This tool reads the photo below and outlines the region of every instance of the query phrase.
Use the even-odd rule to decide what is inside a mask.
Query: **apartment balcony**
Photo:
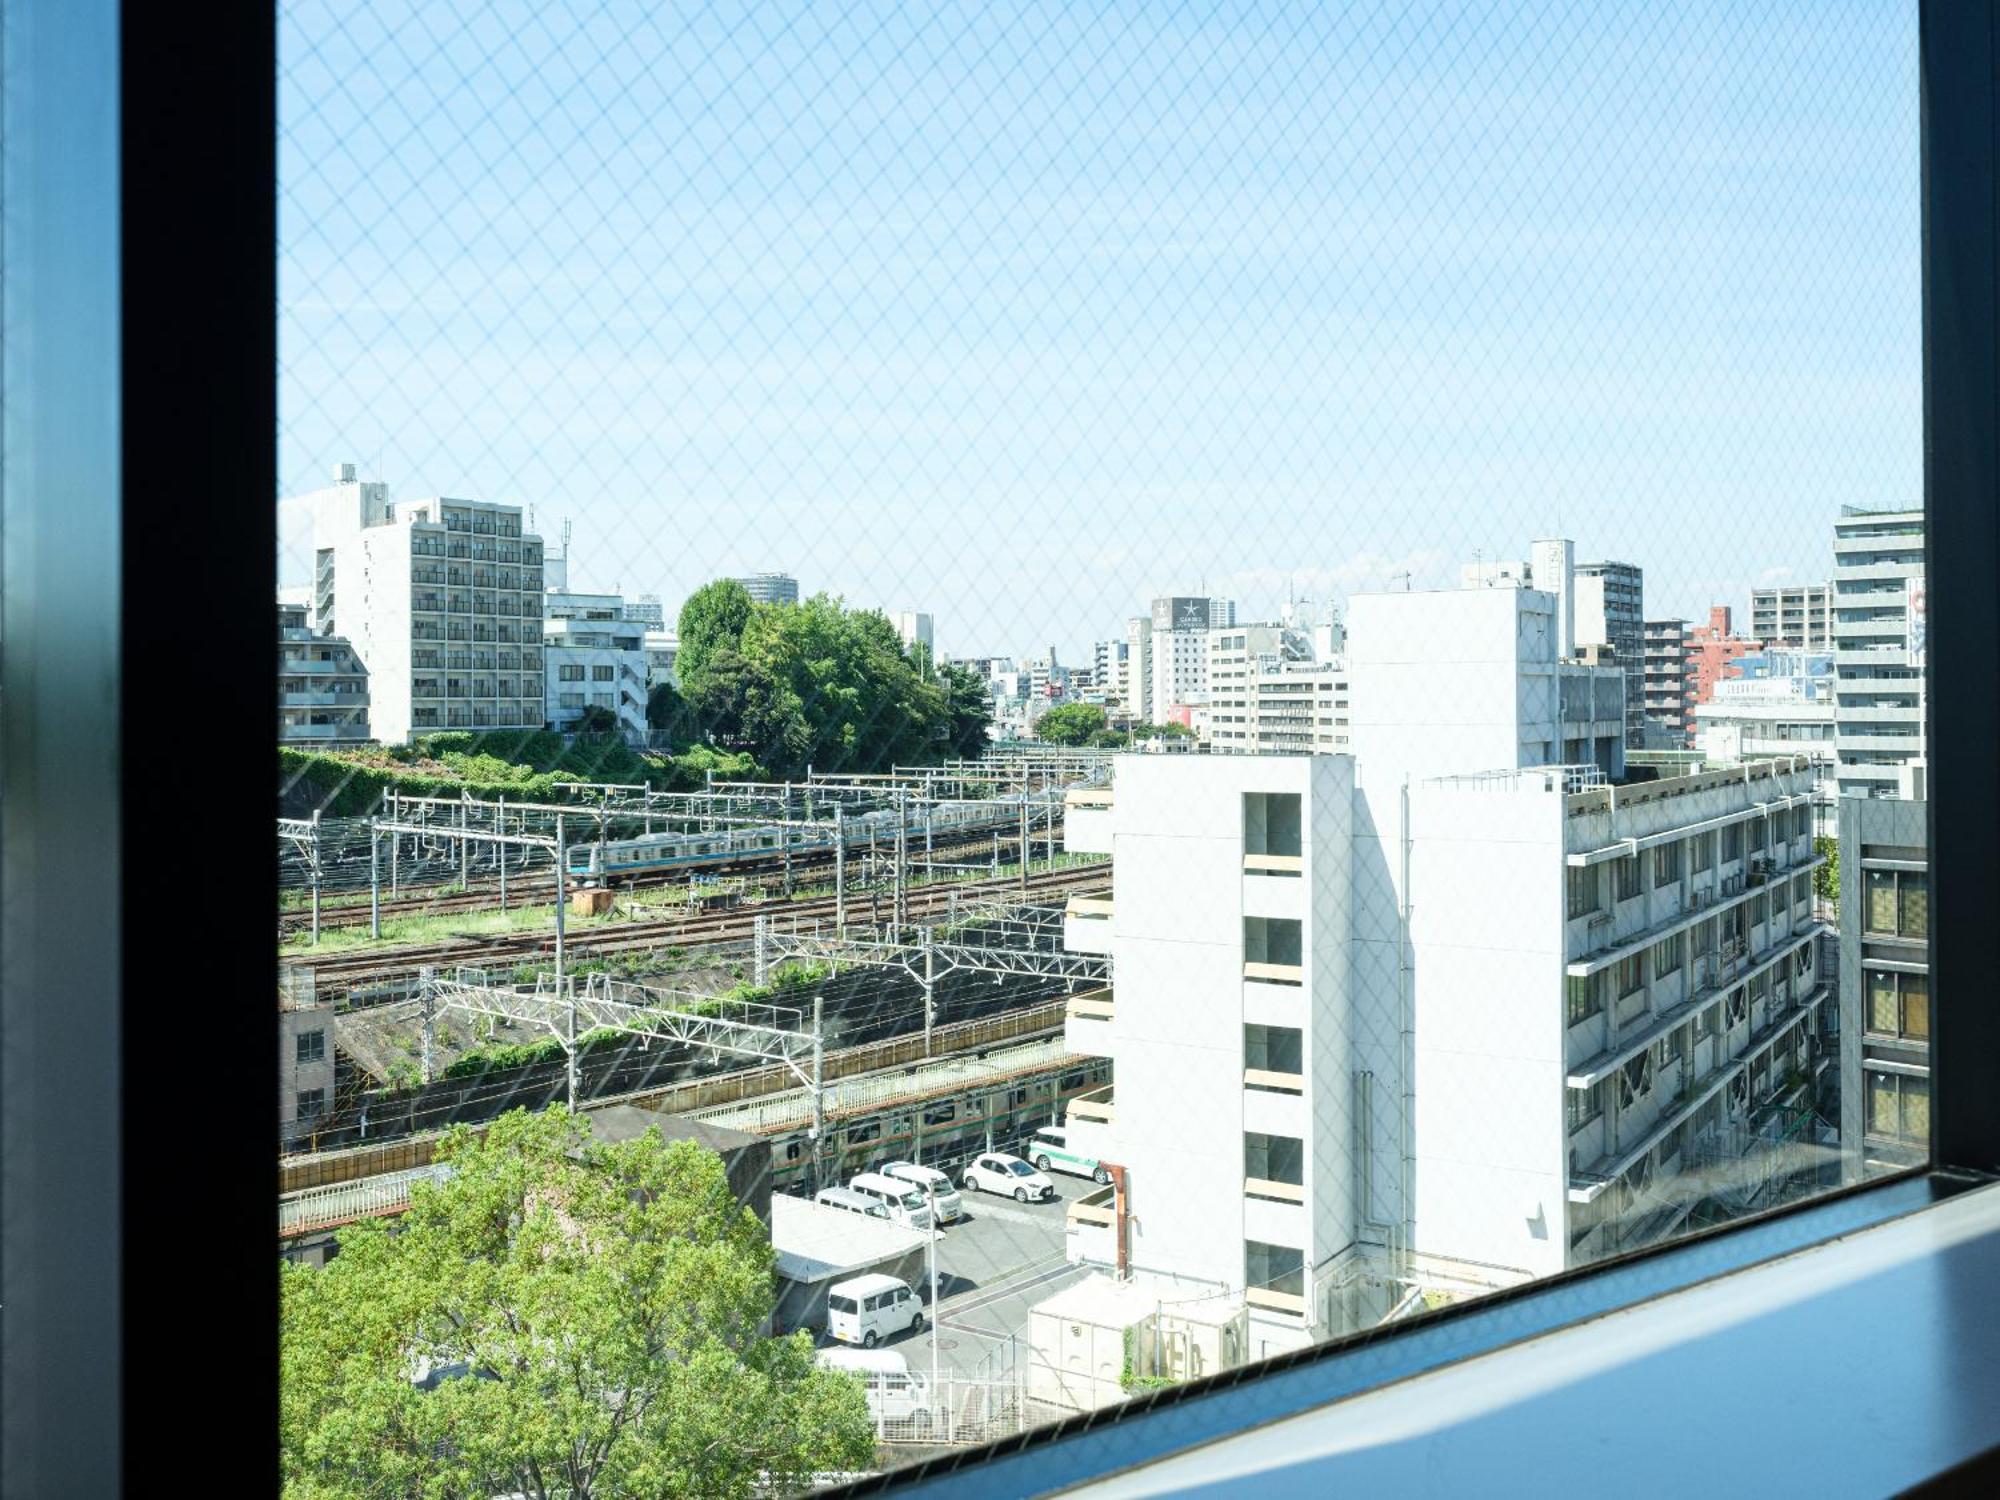
[[[1109,787],[1081,787],[1068,789],[1064,799],[1064,847],[1067,852],[1075,853],[1109,855],[1112,851],[1112,820],[1113,794]]]
[[[1113,1085],[1106,1085],[1079,1095],[1070,1101],[1066,1112],[1070,1120],[1105,1125],[1115,1124],[1116,1120]]]
[[[1074,996],[1069,999],[1065,1011],[1064,1043],[1068,1051],[1082,1056],[1112,1057],[1113,993],[1108,989]]]
[[[339,692],[320,690],[305,690],[301,691],[280,691],[280,707],[344,707],[360,712],[367,710],[369,699],[365,692]]]
[[[1071,896],[1066,903],[1064,922],[1064,946],[1072,952],[1090,954],[1107,954],[1111,951],[1113,932],[1113,903],[1109,896]]]
[[[280,722],[280,742],[342,743],[364,741],[371,737],[365,715],[347,723],[324,725]]]
[[[1900,646],[1882,646],[1878,647],[1854,647],[1835,649],[1834,658],[1836,672],[1882,667],[1909,667],[1908,650]]]
[[[1921,711],[1913,696],[1911,703],[1857,707],[1835,706],[1835,725],[1895,723],[1917,724],[1921,722]]]
[[[1304,1320],[1309,1310],[1306,1299],[1302,1296],[1264,1288],[1252,1288],[1245,1290],[1244,1301],[1250,1307],[1265,1312],[1285,1314]]]
[[[1302,1095],[1305,1088],[1305,1078],[1302,1073],[1247,1067],[1244,1071],[1244,1085],[1247,1090],[1270,1092],[1289,1095]]]
[[[1926,744],[1921,734],[1900,735],[1857,733],[1842,733],[1837,735],[1835,742],[1836,753],[1859,752],[1893,753],[1915,755],[1923,753]]]

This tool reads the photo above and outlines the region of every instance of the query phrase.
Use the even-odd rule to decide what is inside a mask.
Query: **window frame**
[[[154,785],[201,781],[207,743],[263,743],[276,708],[267,637],[275,553],[261,525],[187,528],[171,508],[145,504],[151,455],[188,451],[218,494],[275,495],[276,10],[119,8],[106,0],[18,0],[8,116],[9,165],[47,187],[28,226],[8,225],[9,318],[8,380],[36,397],[13,412],[7,507],[0,880],[35,883],[35,903],[7,903],[0,1011],[8,1035],[0,1298],[11,1311],[0,1371],[14,1405],[5,1474],[112,1494],[138,1455],[212,1417],[202,1383],[129,1387],[194,1342],[240,1373],[232,1392],[240,1430],[267,1434],[204,1454],[204,1482],[218,1492],[263,1492],[276,1468],[276,1299],[241,1296],[242,1286],[270,1286],[268,1099],[254,1088],[217,1101],[200,1181],[102,1167],[144,1157],[144,1077],[116,1069],[123,1041],[146,1035],[149,997],[137,955],[199,926],[223,894],[239,906],[277,898],[267,819],[245,798],[210,814],[205,862],[167,888],[131,859],[110,874],[127,899],[105,915],[105,849],[140,848],[148,823],[138,780],[121,796],[119,759]],[[1929,969],[1946,992],[1976,993],[1986,918],[1999,894],[2000,792],[1990,761],[2000,730],[2000,538],[1991,497],[2000,491],[2000,306],[1996,305],[1995,39],[1986,9],[1922,3],[1925,573],[1935,582],[1929,670],[1960,690],[1925,697],[1932,783],[1948,790],[1951,818],[1929,817],[1932,868]],[[1056,1488],[1604,1313],[1932,1205],[2000,1163],[2000,1015],[1990,1006],[1949,1006],[1932,1018],[1931,1166],[1412,1319],[1393,1339],[1342,1340],[1135,1399],[1112,1422],[1095,1413],[866,1482],[871,1492],[947,1480],[936,1493]],[[217,671],[245,668],[239,689],[215,699],[202,737],[157,736],[183,709],[166,674],[120,673],[150,645],[146,584],[161,575],[195,579],[205,598],[204,644]],[[275,957],[258,943],[214,945],[210,979],[253,994],[273,977]],[[212,1038],[210,1061],[222,1072],[258,1077],[275,1039],[252,1024]],[[216,1229],[199,1243],[154,1238],[128,1254],[116,1225],[193,1218]],[[70,1000],[58,1025],[36,1025],[35,996],[59,977]],[[65,810],[65,839],[34,838],[38,805]],[[81,676],[118,685],[116,695],[64,692]],[[144,226],[192,222],[202,236],[157,234]],[[79,1094],[105,1101],[90,1119],[67,1107]],[[144,254],[122,255],[120,219]],[[60,1327],[31,1309],[62,1307]]]

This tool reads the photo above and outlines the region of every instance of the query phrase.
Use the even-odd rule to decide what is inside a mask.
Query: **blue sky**
[[[285,493],[308,489],[345,458],[404,498],[440,492],[529,504],[543,533],[574,525],[573,583],[678,598],[717,573],[779,568],[859,604],[929,610],[946,651],[1084,650],[1161,592],[1229,593],[1262,618],[1293,592],[1332,601],[1409,571],[1418,587],[1549,533],[1646,568],[1649,615],[1698,615],[1764,581],[1824,578],[1838,506],[1908,504],[1922,492],[1915,0],[1499,5],[1408,3],[968,6],[300,3],[281,21],[281,464]],[[288,530],[280,568],[305,577],[301,539]]]

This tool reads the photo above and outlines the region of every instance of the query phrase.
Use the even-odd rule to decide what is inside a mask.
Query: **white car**
[[[962,1179],[964,1188],[1009,1196],[1022,1203],[1055,1198],[1056,1190],[1052,1180],[1027,1162],[1015,1156],[998,1153],[986,1153],[978,1156],[964,1171]]]
[[[882,1175],[910,1183],[920,1191],[931,1195],[937,1207],[941,1224],[954,1222],[963,1216],[962,1201],[958,1190],[948,1175],[939,1169],[902,1160],[887,1162],[881,1169]]]

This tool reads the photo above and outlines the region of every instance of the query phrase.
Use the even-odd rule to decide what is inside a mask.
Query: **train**
[[[1111,1060],[1068,1057],[1040,1072],[971,1084],[949,1096],[914,1102],[895,1102],[834,1121],[828,1127],[820,1181],[815,1183],[811,1143],[804,1123],[770,1133],[774,1190],[804,1195],[895,1159],[918,1159],[951,1172],[982,1150],[1011,1150],[1038,1128],[1063,1119],[1069,1099],[1111,1082]]]
[[[775,857],[788,846],[793,858],[804,860],[829,853],[835,845],[835,829],[828,823],[806,827],[740,826],[703,831],[655,833],[611,840],[571,843],[568,852],[568,870],[572,881],[585,887],[624,877],[684,868],[691,870],[763,854]],[[906,833],[914,848],[928,826],[932,840],[990,831],[1005,833],[1018,829],[1020,800],[988,801],[936,804],[927,815],[905,814]],[[881,808],[842,819],[841,840],[849,851],[870,847],[889,848],[895,843],[900,812],[896,808]],[[1029,798],[1031,809],[1059,807],[1060,801],[1048,796]]]

